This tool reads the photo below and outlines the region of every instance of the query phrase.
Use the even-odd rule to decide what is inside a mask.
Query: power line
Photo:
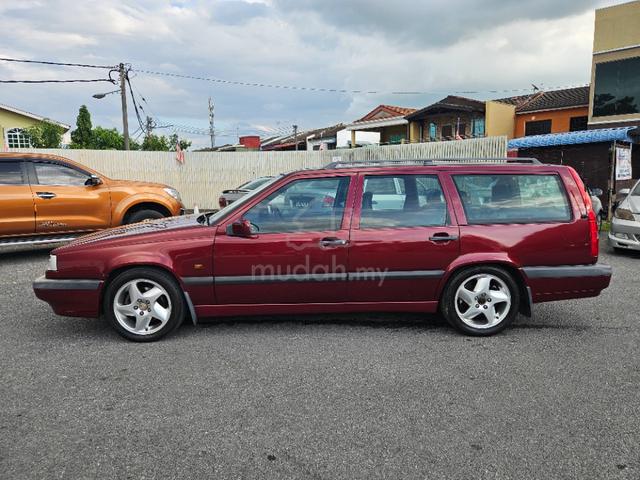
[[[76,67],[88,68],[109,69],[113,69],[118,67],[111,65],[108,66],[104,65],[97,65],[77,63],[70,63],[49,61],[18,59],[4,57],[0,57],[0,61],[20,63],[40,64],[47,65],[63,66]]]
[[[186,79],[196,80],[238,86],[303,91],[331,93],[364,94],[416,95],[470,94],[495,93],[510,93],[530,91],[531,87],[524,88],[504,89],[471,90],[449,91],[394,91],[372,90],[355,90],[293,85],[275,84],[267,83],[229,80],[218,78],[158,71],[131,69],[137,73]],[[584,85],[569,85],[548,87],[544,90],[549,90],[571,88]]]
[[[33,84],[56,83],[86,83],[105,82],[114,83],[112,79],[73,79],[57,80],[51,79],[53,80],[0,80],[0,83],[11,84]]]

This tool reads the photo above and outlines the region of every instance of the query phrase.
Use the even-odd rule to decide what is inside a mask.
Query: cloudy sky
[[[208,125],[207,97],[215,101],[217,144],[236,142],[237,135],[289,131],[294,123],[305,129],[353,121],[381,103],[415,107],[425,106],[452,92],[477,92],[463,95],[484,99],[526,93],[532,83],[544,88],[585,84],[589,81],[595,8],[622,2],[613,0],[475,0],[211,0],[207,1],[117,0],[23,0],[19,2],[0,0],[0,57],[109,65],[125,62],[132,66],[131,81],[139,103],[159,124],[206,129]],[[117,94],[96,101],[91,95],[115,89],[108,83],[85,84],[0,84],[0,102],[74,125],[78,107],[86,103],[96,125],[121,128],[120,106]],[[109,71],[0,62],[0,80],[106,78]],[[285,88],[253,87],[159,75],[146,72],[187,75],[238,82],[345,90],[349,92],[318,92]],[[207,146],[209,137],[180,131],[197,146]],[[130,129],[133,133],[139,125],[130,107]],[[396,94],[392,92],[421,92],[417,94]],[[172,127],[156,131],[172,133]]]

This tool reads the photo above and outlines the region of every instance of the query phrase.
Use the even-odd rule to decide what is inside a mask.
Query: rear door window
[[[571,220],[571,211],[567,196],[559,175],[532,175],[528,174],[508,175],[497,175],[475,174],[473,175],[457,175],[453,176],[469,224],[539,223],[567,222]]]
[[[360,229],[371,228],[415,227],[426,226],[443,226],[447,224],[447,208],[442,190],[437,176],[433,175],[367,175],[364,180],[364,188],[361,207]]]
[[[17,161],[7,161],[3,162],[0,162],[0,185],[21,185],[26,184],[23,174],[21,162]]]

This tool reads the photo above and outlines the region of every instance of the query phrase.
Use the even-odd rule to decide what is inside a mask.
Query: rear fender
[[[448,283],[454,274],[463,269],[483,265],[491,265],[503,268],[512,274],[520,289],[520,313],[527,316],[531,317],[531,292],[521,271],[519,266],[504,252],[492,252],[490,253],[477,253],[467,254],[460,256],[453,262],[449,266],[445,272],[438,287],[437,298],[441,298]]]

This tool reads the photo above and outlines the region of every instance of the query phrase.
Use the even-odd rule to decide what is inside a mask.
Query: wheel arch
[[[160,211],[166,216],[170,216],[174,214],[175,208],[167,199],[159,195],[153,194],[140,194],[131,196],[130,196],[120,202],[115,206],[113,214],[113,225],[122,225],[127,215],[136,210],[147,208],[154,209]]]
[[[195,324],[193,305],[190,298],[187,295],[183,284],[178,275],[168,266],[160,262],[142,263],[132,263],[123,263],[119,264],[113,268],[106,274],[100,294],[99,303],[99,313],[100,315],[104,314],[104,306],[105,296],[109,286],[113,279],[123,272],[137,268],[146,268],[166,273],[172,277],[176,282],[182,294],[183,300],[185,301],[186,311]]]
[[[488,260],[473,260],[459,263],[446,271],[443,277],[438,290],[438,296],[439,304],[442,302],[445,291],[452,279],[456,274],[469,268],[485,266],[501,268],[511,275],[518,288],[520,299],[519,312],[525,316],[530,317],[532,313],[532,304],[531,293],[521,269],[510,259],[495,259]]]

